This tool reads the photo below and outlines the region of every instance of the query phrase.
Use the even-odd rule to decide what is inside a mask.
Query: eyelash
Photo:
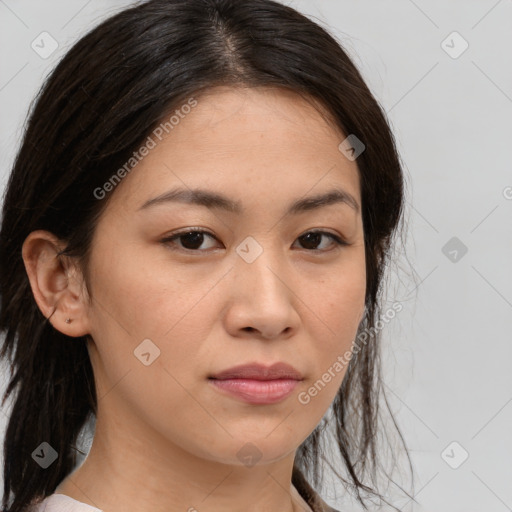
[[[168,245],[181,237],[191,233],[200,233],[205,234],[219,241],[213,234],[200,228],[187,228],[187,229],[174,234],[161,240],[161,243]],[[297,237],[300,238],[311,233],[325,235],[329,237],[338,247],[347,246],[351,245],[340,237],[332,233],[320,230],[311,230]],[[205,250],[181,248],[171,248],[172,250],[176,250],[188,253],[198,253],[205,252]],[[320,252],[318,253],[328,252],[333,249],[305,249],[310,252]]]

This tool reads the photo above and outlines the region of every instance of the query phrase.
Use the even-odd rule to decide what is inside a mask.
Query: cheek
[[[136,400],[140,389],[147,389],[147,394],[143,397],[150,409],[163,390],[169,390],[170,402],[182,399],[178,381],[189,389],[193,384],[198,372],[197,364],[206,348],[203,340],[208,339],[208,331],[215,320],[211,299],[206,292],[214,285],[205,276],[192,272],[185,276],[183,269],[176,265],[144,261],[136,251],[125,251],[117,249],[114,265],[110,264],[110,259],[98,252],[95,256],[92,284],[93,305],[91,334],[97,345],[96,366],[101,373],[100,377],[106,391],[128,373],[127,382],[131,391],[126,390],[125,399]]]
[[[118,250],[115,260],[115,265],[111,265],[108,258],[97,255],[93,280],[93,289],[94,305],[98,310],[99,323],[115,324],[112,328],[130,336],[134,340],[148,338],[162,338],[171,332],[201,299],[204,294],[205,283],[200,276],[190,278],[189,273],[185,279],[182,267],[170,264],[162,265],[160,261],[151,261],[145,257],[143,252]]]
[[[142,264],[136,256],[127,254],[118,258],[113,266],[104,263],[109,261],[98,254],[92,284],[94,311],[91,333],[95,343],[91,356],[98,388],[98,395],[107,397],[103,404],[105,409],[119,410],[121,417],[138,417],[137,425],[150,424],[163,434],[186,444],[188,439],[187,432],[202,432],[198,426],[211,420],[199,403],[190,397],[196,395],[200,372],[198,366],[209,326],[214,316],[206,314],[212,308],[207,296],[201,300],[211,285],[206,286],[204,279],[196,278],[184,280],[182,271],[170,265],[165,269],[153,264]],[[176,421],[176,410],[181,411],[179,421]]]
[[[309,332],[309,337],[311,344],[309,352],[314,371],[305,391],[298,399],[299,403],[318,411],[327,407],[334,398],[344,378],[351,356],[351,352],[364,309],[366,286],[366,279],[364,265],[358,263],[339,272],[333,272],[330,278],[322,280],[306,302],[310,310],[307,315],[309,320],[305,327]]]
[[[338,270],[330,270],[329,275],[318,281],[313,288],[305,281],[301,296],[307,297],[306,303],[314,315],[316,315],[319,321],[315,323],[320,331],[322,328],[325,332],[321,335],[317,332],[318,339],[326,341],[328,347],[331,343],[335,346],[342,340],[355,335],[361,319],[361,315],[364,308],[366,289],[366,272],[363,260],[355,260],[348,262]]]

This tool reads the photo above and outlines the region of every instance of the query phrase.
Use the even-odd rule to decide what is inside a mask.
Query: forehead
[[[178,185],[184,188],[208,187],[219,192],[232,192],[233,196],[258,194],[259,198],[287,192],[299,197],[315,187],[317,192],[330,186],[342,186],[355,197],[359,198],[359,174],[356,162],[347,159],[337,148],[345,136],[328,118],[320,106],[291,91],[279,89],[217,87],[193,98],[195,104],[184,99],[183,105],[195,105],[186,108],[176,105],[149,136],[151,148],[118,185],[113,200],[125,206],[132,204],[136,209],[150,198]]]
[[[276,134],[281,139],[292,136],[297,140],[312,138],[312,144],[316,145],[323,140],[328,144],[333,141],[326,140],[333,137],[337,140],[343,137],[343,132],[329,119],[329,114],[315,99],[302,96],[296,92],[281,88],[250,88],[216,87],[207,91],[197,98],[197,105],[190,114],[180,122],[181,128],[188,126],[189,130],[173,130],[175,136],[184,139],[194,131],[197,136],[206,136],[206,144],[210,139],[216,143],[224,142],[228,145],[241,142],[237,131],[252,132],[251,146],[259,139],[268,150],[279,149],[279,145],[271,143],[276,140]]]

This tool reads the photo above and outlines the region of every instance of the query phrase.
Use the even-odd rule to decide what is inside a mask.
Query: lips
[[[300,372],[293,367],[285,363],[277,363],[271,366],[267,366],[257,363],[253,363],[230,368],[209,377],[209,384],[218,391],[242,401],[254,405],[266,405],[275,404],[282,401],[290,395],[303,378]]]
[[[245,379],[265,381],[279,379],[298,380],[302,380],[303,378],[300,372],[292,366],[285,363],[280,362],[270,366],[266,366],[258,363],[253,363],[244,365],[240,365],[220,372],[209,377],[211,379],[221,380],[236,379]]]

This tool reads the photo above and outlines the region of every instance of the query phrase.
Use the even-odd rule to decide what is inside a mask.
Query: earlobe
[[[77,268],[70,258],[62,257],[57,254],[66,246],[58,238],[48,231],[38,230],[30,233],[24,241],[22,249],[22,255],[34,298],[43,315],[52,323],[53,327],[64,334],[73,337],[83,336],[89,332],[88,328],[86,304],[83,296],[80,282],[75,276]]]

